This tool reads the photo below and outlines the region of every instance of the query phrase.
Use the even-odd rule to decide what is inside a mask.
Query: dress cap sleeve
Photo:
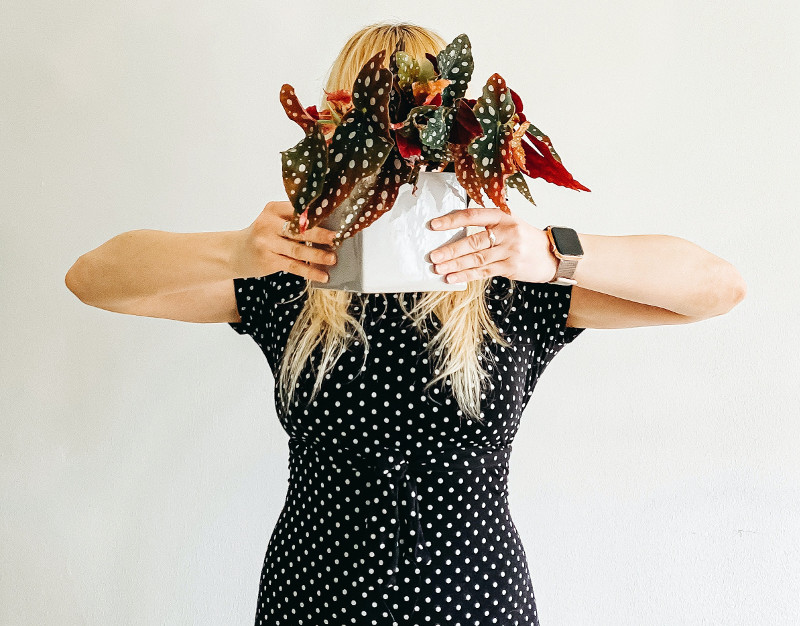
[[[267,320],[267,309],[270,300],[267,287],[267,276],[260,277],[237,277],[233,279],[233,287],[237,308],[241,321],[228,323],[237,333],[254,336],[255,332],[264,328]]]
[[[546,365],[566,344],[570,343],[583,332],[586,328],[566,326],[566,321],[569,313],[573,286],[545,283],[532,283],[521,281],[515,281],[521,293],[523,312],[523,323],[527,328],[526,332],[536,341],[535,349],[541,364]]]

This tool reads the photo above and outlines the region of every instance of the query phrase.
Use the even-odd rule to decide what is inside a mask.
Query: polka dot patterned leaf
[[[440,106],[435,110],[433,114],[429,119],[425,127],[420,130],[420,140],[424,145],[437,150],[445,147],[448,139],[455,115],[454,110],[449,107]]]
[[[475,165],[481,185],[490,199],[505,212],[510,214],[510,210],[505,200],[505,179],[516,171],[511,146],[513,132],[507,123],[511,120],[514,113],[514,105],[504,79],[496,72],[489,79],[484,87],[482,95],[477,101],[473,110],[482,128],[484,134],[468,145],[468,152],[475,158]]]
[[[475,159],[468,151],[467,146],[459,144],[450,144],[450,148],[453,154],[454,168],[458,182],[467,192],[470,198],[480,206],[485,208],[482,190],[482,183],[475,166]]]
[[[403,126],[395,130],[408,133],[411,126],[418,128],[424,127],[428,121],[436,112],[440,107],[432,105],[422,105],[414,107],[410,110],[407,119],[404,121]]]
[[[449,162],[454,161],[454,156],[447,143],[440,149],[435,149],[423,144],[421,148],[421,153],[424,161],[428,163],[437,162]]]
[[[513,187],[523,195],[529,202],[535,206],[536,204],[533,199],[526,181],[521,172],[516,172],[507,178],[506,182],[509,187]]]
[[[345,232],[353,223],[370,197],[370,192],[376,183],[381,170],[365,177],[358,181],[352,191],[344,201],[338,206],[329,219],[329,223],[326,227],[336,233],[333,243],[334,248],[338,248],[345,239]],[[387,160],[392,158],[391,154]]]
[[[320,127],[315,126],[300,142],[290,149],[281,152],[282,160],[282,175],[284,184],[288,197],[294,208],[296,213],[302,213],[322,193],[327,160],[327,146],[325,137]]]
[[[400,187],[408,181],[412,168],[400,155],[396,148],[391,153],[381,168],[373,185],[369,188],[357,188],[351,196],[358,205],[358,209],[353,215],[346,229],[340,232],[341,239],[349,238],[367,227],[392,208],[396,200]],[[361,198],[365,202],[358,202]]]
[[[370,134],[376,132],[390,139],[388,104],[391,92],[393,79],[391,71],[382,66],[387,52],[382,50],[374,55],[362,68],[355,80],[352,91],[352,103],[355,109],[360,110],[367,119],[378,128],[369,130]]]
[[[420,64],[414,57],[403,51],[397,51],[394,53],[397,66],[397,72],[398,84],[401,89],[409,88],[413,82],[417,81],[420,73]]]
[[[323,192],[309,205],[306,229],[313,228],[343,202],[352,191],[359,180],[378,171],[388,156],[393,146],[393,142],[380,134],[374,121],[366,116],[360,109],[354,108],[345,117],[335,131],[328,148],[328,168],[325,176]]]
[[[382,66],[386,51],[380,51],[365,63],[355,80],[351,93],[353,107],[342,119],[335,131],[328,146],[327,165],[322,191],[309,204],[306,212],[293,222],[289,228],[290,233],[297,234],[315,226],[339,206],[349,195],[360,180],[377,172],[385,161],[394,144],[390,135],[388,108],[392,78],[391,72]]]
[[[313,117],[303,108],[298,99],[292,86],[288,84],[284,84],[281,88],[280,95],[280,101],[288,117],[300,125],[307,134],[311,132],[317,125],[317,120]]]
[[[465,95],[474,70],[474,65],[470,41],[466,34],[460,34],[443,50],[438,53],[437,62],[440,78],[447,79],[453,82],[442,93],[442,105],[452,107],[455,100]]]

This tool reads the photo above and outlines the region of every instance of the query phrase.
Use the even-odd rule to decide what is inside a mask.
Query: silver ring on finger
[[[490,240],[490,244],[489,248],[494,247],[496,244],[496,236],[494,232],[488,227],[484,228],[488,234]]]
[[[284,221],[281,233],[284,237],[288,232],[288,229],[290,224],[290,220],[284,220]]]

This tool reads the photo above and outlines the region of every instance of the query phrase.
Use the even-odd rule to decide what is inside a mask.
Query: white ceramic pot
[[[482,227],[463,227],[445,231],[428,229],[427,223],[433,218],[467,207],[468,195],[458,182],[455,173],[419,171],[416,193],[412,193],[413,187],[409,182],[400,187],[394,206],[365,229],[344,240],[337,251],[337,264],[329,267],[329,283],[312,282],[313,287],[368,293],[385,293],[431,291],[464,291],[467,283],[446,283],[443,276],[434,272],[428,258],[430,252],[448,242],[460,239]],[[326,228],[334,228],[334,224],[340,224],[342,212],[346,207],[346,201],[320,224]]]

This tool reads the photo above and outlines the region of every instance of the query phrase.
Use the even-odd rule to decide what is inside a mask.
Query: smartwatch
[[[579,260],[583,258],[584,252],[577,233],[574,229],[567,227],[554,226],[550,225],[544,229],[548,236],[552,251],[558,260],[558,264],[555,277],[546,284],[577,285],[577,281],[572,278]]]

